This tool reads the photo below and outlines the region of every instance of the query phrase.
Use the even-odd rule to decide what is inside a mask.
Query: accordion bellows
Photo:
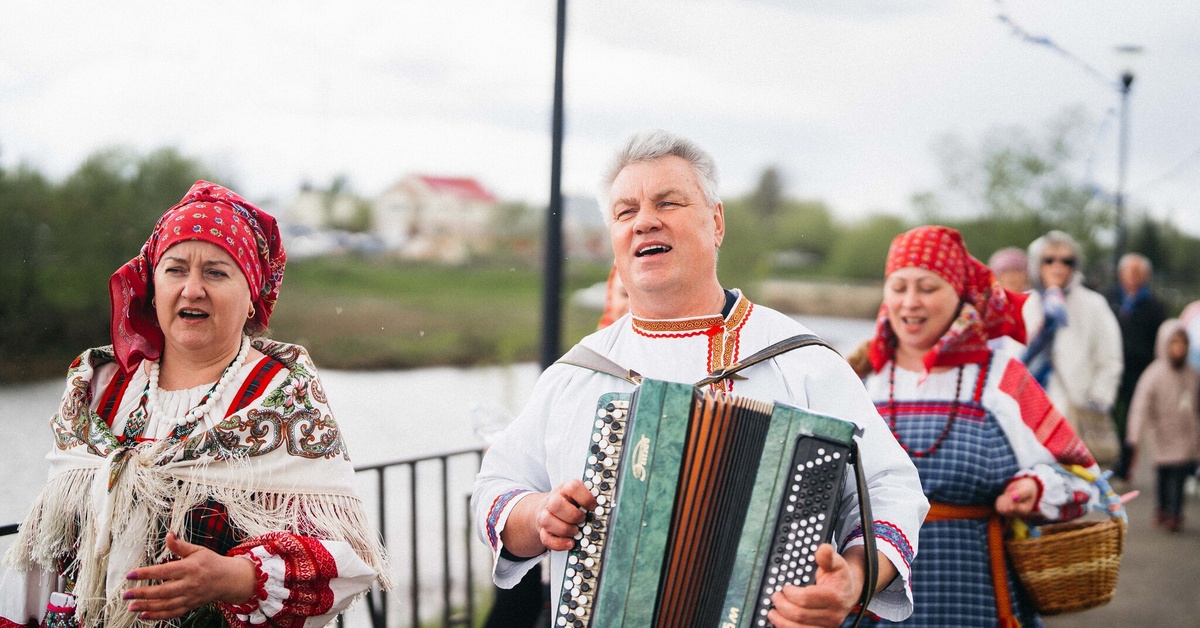
[[[771,594],[787,584],[812,585],[816,569],[812,558],[818,545],[829,541],[837,528],[836,516],[856,427],[851,423],[780,404],[766,403],[686,385],[646,379],[633,394],[613,393],[600,397],[583,481],[600,504],[581,528],[575,549],[569,552],[561,596],[556,605],[556,626],[766,627]]]

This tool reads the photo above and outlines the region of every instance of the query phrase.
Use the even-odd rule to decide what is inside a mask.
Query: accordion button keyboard
[[[772,606],[770,596],[788,584],[804,586],[814,584],[815,568],[814,559],[817,547],[831,536],[832,531],[827,529],[825,523],[835,505],[833,491],[840,478],[841,466],[833,463],[842,459],[842,452],[818,446],[807,452],[803,461],[796,460],[802,455],[798,447],[792,462],[794,472],[785,489],[785,496],[773,538],[770,565],[760,591],[759,600],[754,617],[754,625],[765,627],[770,625],[766,617]]]
[[[591,612],[594,598],[591,594],[596,588],[600,574],[596,567],[600,562],[606,542],[607,505],[613,501],[616,487],[617,467],[622,451],[624,427],[629,407],[628,400],[615,400],[598,409],[590,444],[588,461],[583,476],[584,486],[595,496],[598,507],[588,514],[580,530],[575,536],[575,548],[569,551],[567,574],[571,586],[563,588],[559,602],[556,626],[582,628],[591,624]]]

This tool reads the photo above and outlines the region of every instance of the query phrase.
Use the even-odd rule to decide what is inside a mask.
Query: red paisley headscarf
[[[111,337],[119,364],[125,372],[130,372],[144,359],[159,359],[165,340],[151,305],[154,270],[163,253],[178,242],[203,241],[219,246],[235,260],[247,281],[255,314],[251,325],[265,330],[279,294],[286,258],[279,230],[274,217],[254,206],[233,191],[216,184],[201,180],[196,182],[181,201],[163,214],[139,254],[115,272],[109,282],[111,309]]]
[[[988,340],[1006,335],[1025,343],[1025,329],[1021,309],[1028,295],[1009,292],[1001,287],[992,271],[984,264],[969,254],[958,231],[942,226],[922,226],[899,235],[892,241],[887,258],[885,277],[904,267],[919,267],[936,273],[952,285],[963,302],[958,315],[944,334],[925,355],[923,362],[927,371],[935,367],[985,362],[989,356]],[[896,338],[889,321],[889,313],[885,303],[879,310],[875,334],[870,347],[869,356],[873,369],[878,372],[894,355]]]

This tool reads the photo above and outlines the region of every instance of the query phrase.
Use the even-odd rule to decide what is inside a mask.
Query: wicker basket
[[[1009,540],[1006,544],[1007,553],[1017,575],[1041,615],[1051,615],[1080,611],[1106,604],[1113,597],[1118,577],[1126,526],[1120,518],[1113,517],[1102,521],[1080,521],[1040,526],[1041,536],[1022,540]]]

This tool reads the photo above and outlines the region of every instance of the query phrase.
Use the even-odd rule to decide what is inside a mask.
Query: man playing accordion
[[[617,153],[600,187],[600,206],[609,227],[617,271],[629,294],[630,313],[580,343],[643,377],[676,382],[694,382],[772,344],[809,330],[785,315],[749,301],[740,291],[723,289],[717,278],[717,257],[726,224],[718,196],[716,168],[711,156],[690,141],[659,130],[632,135]],[[541,374],[526,408],[489,449],[476,482],[472,501],[478,532],[494,551],[494,580],[499,587],[511,587],[547,552],[551,553],[552,589],[561,584],[567,553],[587,511],[596,509],[596,500],[579,478],[586,458],[598,397],[607,392],[631,392],[633,383],[573,365],[557,363]],[[840,356],[826,348],[809,345],[745,368],[738,378],[711,383],[714,389],[760,400],[784,403],[855,423],[862,430],[859,445],[871,501],[880,567],[869,611],[887,619],[900,620],[911,614],[910,564],[917,550],[918,530],[928,508],[914,467],[882,421],[858,377]],[[839,501],[839,526],[832,534],[838,549],[827,543],[816,552],[816,584],[805,587],[787,586],[773,595],[769,621],[776,626],[838,626],[852,610],[862,590],[867,560],[853,482],[848,482]]]

